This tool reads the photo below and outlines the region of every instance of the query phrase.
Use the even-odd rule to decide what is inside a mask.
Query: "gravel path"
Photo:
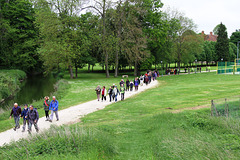
[[[40,118],[38,122],[38,127],[39,125],[40,132],[43,132],[45,130],[50,128],[52,124],[55,125],[59,126],[65,124],[72,124],[80,121],[80,118],[88,114],[104,108],[108,105],[109,105],[114,102],[109,102],[109,98],[107,95],[107,101],[105,102],[99,102],[96,100],[94,100],[74,106],[68,108],[63,110],[59,111],[59,121],[56,121],[56,119],[55,115],[52,123],[45,121],[45,117]],[[16,131],[15,132],[12,128],[6,131],[0,133],[0,146],[2,146],[11,142],[12,141],[17,141],[22,138],[27,138],[29,135],[27,131],[21,133],[22,129],[22,125],[21,128]],[[146,90],[147,89],[156,87],[158,85],[158,81],[154,81],[146,87],[145,83],[143,86],[139,86],[139,91],[125,92],[125,99],[142,92]],[[36,134],[34,126],[32,126],[32,134]],[[118,100],[120,100],[120,96],[118,96]],[[14,121],[13,117],[11,121]],[[59,101],[60,105],[61,107],[61,101],[60,103]]]

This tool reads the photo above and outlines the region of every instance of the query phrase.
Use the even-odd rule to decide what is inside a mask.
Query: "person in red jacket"
[[[106,96],[107,92],[105,86],[103,86],[101,93],[102,91],[102,101],[105,100],[106,102]]]

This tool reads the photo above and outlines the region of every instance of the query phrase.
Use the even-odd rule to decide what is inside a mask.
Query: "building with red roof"
[[[213,35],[213,32],[209,32],[211,33],[206,35],[203,30],[202,32],[202,36],[204,36],[204,41],[212,41],[216,42],[217,40],[218,35]]]

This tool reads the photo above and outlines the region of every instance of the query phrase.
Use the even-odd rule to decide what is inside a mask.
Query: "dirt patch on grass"
[[[209,108],[209,106],[197,106],[195,107],[184,108],[180,109],[171,111],[171,113],[179,113],[186,110],[197,110],[205,108]]]

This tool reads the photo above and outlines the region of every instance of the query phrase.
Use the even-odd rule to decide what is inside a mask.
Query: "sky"
[[[185,13],[185,16],[192,19],[197,26],[197,30],[199,34],[200,32],[204,31],[206,35],[213,31],[216,25],[220,24],[222,22],[227,28],[229,38],[230,37],[232,33],[236,31],[236,29],[240,29],[240,0],[203,0],[199,1],[191,0],[161,0],[164,4],[163,10],[167,7],[171,8],[176,9],[181,12]]]

